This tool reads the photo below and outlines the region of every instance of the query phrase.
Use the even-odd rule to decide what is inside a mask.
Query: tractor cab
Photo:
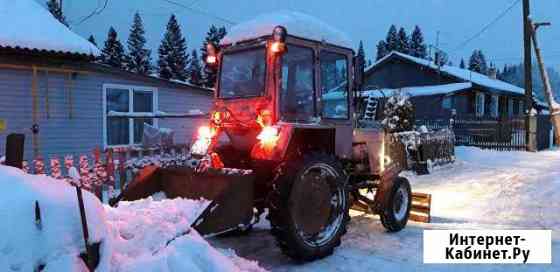
[[[242,153],[251,154],[251,159],[274,161],[282,161],[287,154],[289,146],[294,141],[307,141],[306,148],[323,150],[344,158],[350,158],[352,151],[352,139],[353,117],[353,94],[356,85],[354,81],[354,57],[352,49],[334,45],[324,41],[315,41],[291,35],[286,27],[278,25],[270,30],[270,34],[230,44],[223,44],[219,51],[216,45],[210,44],[207,51],[216,53],[207,57],[207,63],[217,71],[218,77],[212,114],[211,130],[226,132],[232,148]]]

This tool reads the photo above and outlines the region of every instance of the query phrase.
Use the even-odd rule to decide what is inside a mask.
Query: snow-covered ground
[[[456,150],[458,159],[455,164],[437,168],[433,174],[419,177],[412,173],[403,173],[411,181],[414,191],[431,193],[433,197],[432,208],[433,222],[428,224],[410,222],[406,229],[398,233],[386,233],[377,217],[357,213],[353,214],[348,233],[344,237],[341,247],[336,250],[333,256],[308,264],[296,264],[280,254],[268,232],[266,224],[262,225],[247,237],[215,238],[209,240],[215,247],[233,248],[239,256],[258,261],[261,266],[272,271],[468,271],[560,271],[560,151],[548,151],[536,153],[518,152],[502,152],[484,151],[476,148],[458,147]],[[422,245],[423,229],[553,229],[553,265],[461,265],[423,264]]]
[[[281,254],[268,232],[269,227],[266,221],[259,224],[249,235],[240,237],[220,237],[204,239],[188,226],[206,205],[205,201],[198,200],[150,198],[133,202],[122,202],[117,209],[103,205],[90,193],[84,192],[91,239],[102,243],[100,271],[124,272],[131,271],[328,271],[560,271],[560,155],[560,151],[549,151],[536,153],[483,151],[475,148],[458,147],[456,164],[436,168],[432,175],[420,176],[408,172],[403,174],[411,181],[415,191],[431,193],[433,197],[432,208],[433,222],[429,224],[411,222],[402,232],[392,234],[385,232],[376,216],[354,213],[348,232],[333,256],[309,264],[297,264]],[[76,255],[84,249],[74,189],[63,182],[45,177],[27,175],[16,169],[0,166],[0,233],[0,271],[32,271],[37,264],[46,264],[45,271],[85,271]],[[423,265],[422,260],[422,233],[424,229],[553,229],[553,265]],[[35,223],[34,200],[39,200],[41,207],[41,227]]]

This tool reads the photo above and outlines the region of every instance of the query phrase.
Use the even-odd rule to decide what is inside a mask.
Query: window
[[[491,117],[497,118],[498,117],[499,107],[499,96],[495,95],[493,95],[491,96],[490,109],[490,113]]]
[[[348,119],[348,67],[346,55],[325,51],[321,51],[320,56],[321,82],[321,97],[322,105],[321,114],[323,118],[342,119]]]
[[[508,117],[512,117],[514,114],[514,108],[513,110],[514,104],[514,100],[512,98],[508,98]]]
[[[314,101],[314,55],[312,49],[293,45],[290,45],[288,50],[283,56],[282,60],[280,98],[280,109],[282,121],[310,121],[315,114]]]
[[[520,106],[519,108],[520,101],[516,99],[513,99],[513,115],[519,115],[520,113]]]
[[[477,117],[481,117],[483,116],[485,111],[484,107],[485,101],[485,95],[482,93],[478,92],[476,93],[475,108],[476,112],[475,112]]]
[[[447,109],[451,109],[452,107],[452,97],[450,96],[445,96],[444,98],[443,96],[442,104],[442,108]]]
[[[157,109],[157,99],[156,90],[149,88],[131,86],[106,84],[104,85],[105,113],[104,115],[106,119],[105,124],[104,141],[106,146],[114,146],[136,144],[141,143],[145,123],[155,126],[156,120],[153,118],[137,118],[109,117],[106,113],[113,112],[128,114],[156,113]]]
[[[228,53],[223,56],[222,67],[220,81],[220,97],[225,98],[233,98],[259,96],[264,92],[265,84],[265,66],[266,59],[264,46],[259,48],[246,50],[240,52]]]
[[[519,103],[519,107],[518,112],[520,116],[521,114],[521,116],[525,114],[524,104],[524,100],[520,100]]]

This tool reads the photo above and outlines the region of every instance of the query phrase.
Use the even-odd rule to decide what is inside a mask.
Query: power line
[[[226,18],[215,15],[203,10],[193,8],[192,5],[198,1],[196,0],[187,5],[171,0],[162,0],[164,1],[175,5],[189,10],[196,13],[208,16],[226,23],[232,25],[237,23],[233,21]]]
[[[472,41],[477,38],[483,33],[487,30],[493,25],[501,19],[515,7],[521,0],[515,0],[509,7],[502,12],[495,18],[487,24],[479,31],[475,34],[457,46],[453,51],[454,52],[455,52],[462,48]]]
[[[100,9],[98,4],[97,7],[88,15],[82,18],[77,24],[78,25],[82,24],[84,22],[94,16],[99,14],[104,11],[108,4],[108,0],[105,0],[105,1],[102,7]],[[97,3],[99,4],[99,2]]]

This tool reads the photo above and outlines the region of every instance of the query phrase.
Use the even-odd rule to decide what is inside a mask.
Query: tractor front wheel
[[[380,214],[380,218],[383,226],[390,232],[395,232],[399,231],[405,227],[409,217],[411,207],[412,199],[410,185],[407,179],[399,177],[394,182],[389,194],[389,201]]]
[[[273,187],[269,197],[269,217],[271,225],[271,231],[283,253],[299,261],[312,261],[332,254],[334,248],[340,245],[341,237],[345,234],[349,217],[348,213],[349,205],[348,193],[346,187],[346,177],[341,165],[334,156],[318,153],[311,153],[300,158],[283,163],[278,169],[278,173],[274,180]]]

